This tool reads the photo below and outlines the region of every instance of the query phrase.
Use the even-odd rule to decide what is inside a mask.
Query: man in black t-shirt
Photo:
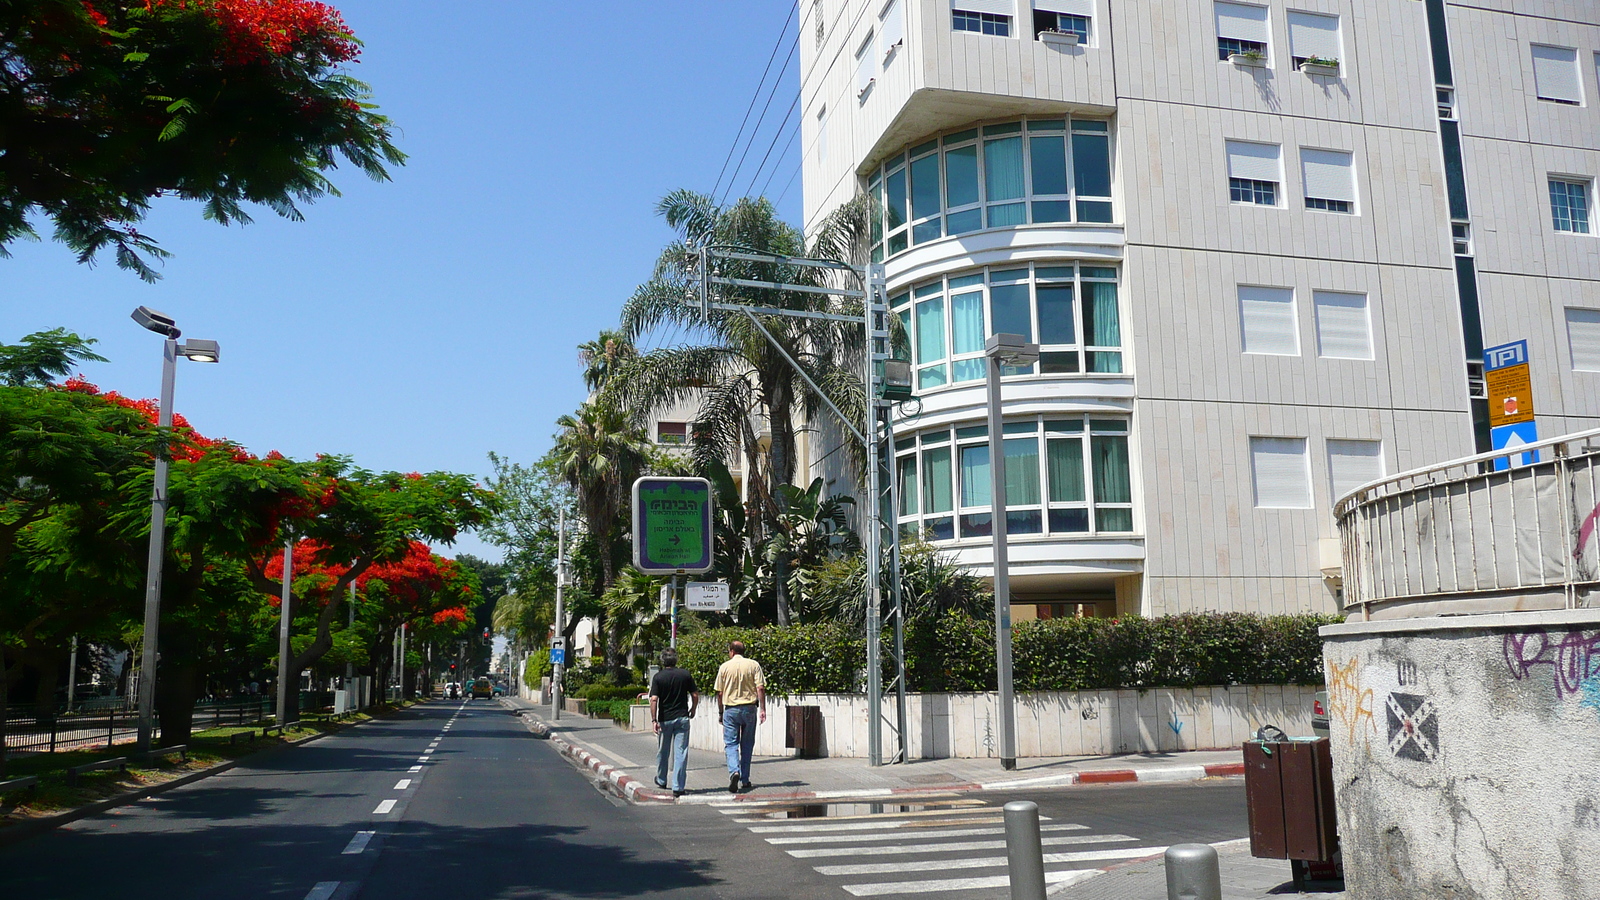
[[[673,648],[661,653],[661,669],[652,680],[650,690],[650,708],[655,731],[659,737],[656,785],[664,789],[668,787],[669,750],[675,767],[673,797],[683,796],[686,786],[686,767],[690,724],[698,705],[699,694],[692,676],[687,670],[678,667],[678,654]]]

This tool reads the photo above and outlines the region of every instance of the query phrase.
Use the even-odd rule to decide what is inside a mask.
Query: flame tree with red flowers
[[[371,105],[369,88],[347,74],[362,49],[336,10],[313,0],[0,0],[0,257],[10,242],[34,235],[29,216],[37,213],[53,221],[55,235],[88,264],[103,250],[113,251],[117,264],[151,282],[158,278],[150,262],[168,255],[153,238],[137,230],[155,197],[171,196],[202,203],[205,217],[223,224],[251,221],[245,205],[258,203],[293,221],[303,217],[299,206],[338,192],[328,175],[342,157],[377,181],[388,179],[387,166],[403,164],[405,157],[391,142],[391,123]]]

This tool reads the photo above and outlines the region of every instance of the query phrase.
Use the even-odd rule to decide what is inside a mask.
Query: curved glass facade
[[[1110,127],[1105,119],[1041,118],[993,124],[946,134],[891,157],[869,180],[868,188],[880,213],[871,224],[872,255],[875,263],[932,240],[989,229],[1046,223],[1112,223]]]

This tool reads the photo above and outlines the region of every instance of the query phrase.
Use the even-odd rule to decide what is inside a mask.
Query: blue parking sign
[[[565,648],[550,648],[550,663],[553,665],[565,665]]]

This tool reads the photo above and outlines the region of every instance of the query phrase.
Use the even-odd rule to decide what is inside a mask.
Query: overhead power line
[[[766,180],[762,185],[761,194],[765,194],[779,168],[781,163],[797,140],[800,130],[798,121],[794,128],[789,130],[790,138],[773,163]],[[783,129],[774,134],[772,142],[767,149],[766,154],[746,190],[746,194],[750,195],[754,193],[755,182],[759,177],[778,139],[783,133]],[[798,105],[798,94],[789,113],[785,118],[785,128]]]
[[[730,148],[710,195],[716,197],[721,187],[722,179],[743,135],[744,128],[766,82],[771,65],[783,43],[791,22],[793,21],[799,7],[798,2],[790,5],[789,13],[771,52],[760,81],[753,94],[733,143]]]
[[[752,131],[728,184],[724,195],[718,202],[724,202],[738,180],[739,174],[768,111],[777,89],[782,82],[782,76],[789,69],[789,64],[793,59],[798,44],[798,40],[792,46],[783,66],[779,71],[778,76],[773,80],[761,113]]]

